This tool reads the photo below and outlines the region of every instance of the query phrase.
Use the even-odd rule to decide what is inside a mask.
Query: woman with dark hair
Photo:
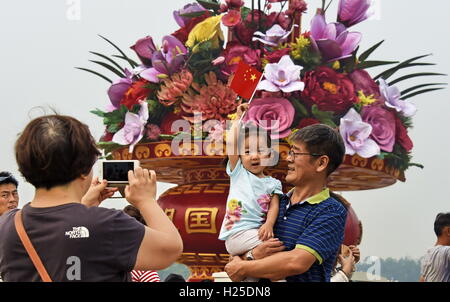
[[[20,210],[13,210],[0,217],[0,273],[3,281],[130,281],[130,272],[134,269],[143,270],[162,269],[173,263],[182,252],[182,242],[178,231],[156,202],[156,176],[154,171],[138,168],[128,173],[129,184],[125,189],[125,196],[128,201],[140,210],[145,220],[152,222],[146,227],[121,211],[97,207],[103,200],[113,195],[115,190],[107,188],[107,181],[100,183],[97,178],[93,179],[92,167],[100,154],[88,127],[72,117],[59,115],[50,115],[37,118],[29,123],[19,137],[15,146],[15,153],[19,170],[27,181],[35,187],[35,197]]]

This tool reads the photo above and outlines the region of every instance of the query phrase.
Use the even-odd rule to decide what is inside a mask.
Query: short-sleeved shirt
[[[280,198],[280,206],[279,215],[274,228],[275,237],[284,243],[287,252],[296,248],[304,249],[315,256],[317,260],[308,271],[302,274],[287,277],[286,280],[292,282],[329,282],[331,274],[340,246],[343,241],[347,211],[345,207],[341,203],[330,196],[328,189],[324,189],[319,193],[309,198],[305,201],[292,205],[290,201],[292,191]]]
[[[71,203],[58,206],[45,208],[34,208],[28,204],[23,207],[22,214],[24,227],[32,243],[50,276],[53,281],[79,281],[90,282],[113,281],[117,282],[126,281],[131,281],[131,272],[136,262],[137,254],[145,232],[145,227],[135,219],[118,210],[95,207],[87,207],[79,203]],[[14,282],[19,281],[42,281],[30,259],[15,229],[14,222],[14,217],[17,210],[11,210],[0,217],[0,274],[4,281]]]
[[[450,246],[437,245],[427,250],[426,254],[422,260],[421,269],[421,274],[425,281],[426,282],[450,282]]]
[[[268,176],[261,178],[255,175],[243,167],[240,158],[232,172],[228,161],[226,171],[230,178],[230,189],[226,206],[226,211],[219,236],[219,240],[225,240],[231,235],[244,230],[257,229],[265,222],[271,199],[273,194],[282,194],[282,186],[280,181],[272,177]]]

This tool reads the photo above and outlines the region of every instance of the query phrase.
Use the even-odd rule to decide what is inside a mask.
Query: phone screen
[[[128,171],[130,170],[134,170],[134,164],[133,162],[129,162],[123,161],[125,162],[103,162],[103,179],[105,179],[108,181],[124,182],[128,182]]]

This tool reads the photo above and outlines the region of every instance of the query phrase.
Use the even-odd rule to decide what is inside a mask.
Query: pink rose
[[[282,98],[260,98],[252,101],[247,113],[244,118],[244,122],[252,121],[270,133],[271,138],[273,139],[286,138],[291,132],[290,127],[293,122],[295,114],[295,110],[289,100]]]
[[[370,136],[380,147],[381,150],[388,152],[392,152],[395,143],[396,133],[396,127],[395,114],[391,111],[384,108],[380,106],[364,106],[361,112],[361,116],[364,122],[369,123],[372,127],[372,132]]]

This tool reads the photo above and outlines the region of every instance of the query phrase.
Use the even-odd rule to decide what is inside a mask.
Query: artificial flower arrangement
[[[224,135],[226,121],[232,118],[239,104],[248,101],[241,98],[229,86],[240,61],[264,73],[245,118],[258,124],[270,119],[278,121],[277,139],[287,140],[292,132],[311,124],[322,123],[338,128],[345,142],[346,154],[367,158],[377,156],[385,160],[386,164],[402,171],[415,164],[410,162],[413,143],[408,134],[416,108],[409,100],[413,96],[443,88],[440,83],[425,83],[400,90],[396,84],[417,77],[435,76],[443,74],[427,72],[407,74],[391,80],[402,69],[433,64],[418,61],[428,55],[415,57],[403,62],[372,60],[368,59],[383,41],[360,53],[359,44],[363,34],[352,30],[353,26],[369,18],[370,0],[339,0],[337,22],[327,22],[326,13],[329,5],[323,0],[311,22],[310,30],[302,31],[301,16],[307,12],[307,3],[302,0],[280,0],[252,1],[249,9],[242,0],[199,0],[172,13],[180,29],[163,38],[159,47],[150,35],[138,40],[131,48],[137,55],[139,63],[129,57],[108,39],[102,37],[120,52],[112,57],[92,52],[106,61],[91,61],[110,70],[120,78],[113,80],[91,69],[79,68],[97,75],[111,83],[108,93],[110,103],[106,110],[91,111],[102,118],[107,130],[99,142],[107,152],[121,145],[129,145],[131,151],[137,143],[171,139],[179,133],[173,133],[172,123],[180,118],[190,122],[193,135],[205,139],[216,139]],[[387,65],[393,66],[375,76],[369,74],[366,69]],[[194,115],[200,112],[203,124],[210,124],[201,130],[194,127]],[[116,59],[125,60],[131,67],[123,69]],[[228,33],[222,32],[222,27],[228,28]]]

